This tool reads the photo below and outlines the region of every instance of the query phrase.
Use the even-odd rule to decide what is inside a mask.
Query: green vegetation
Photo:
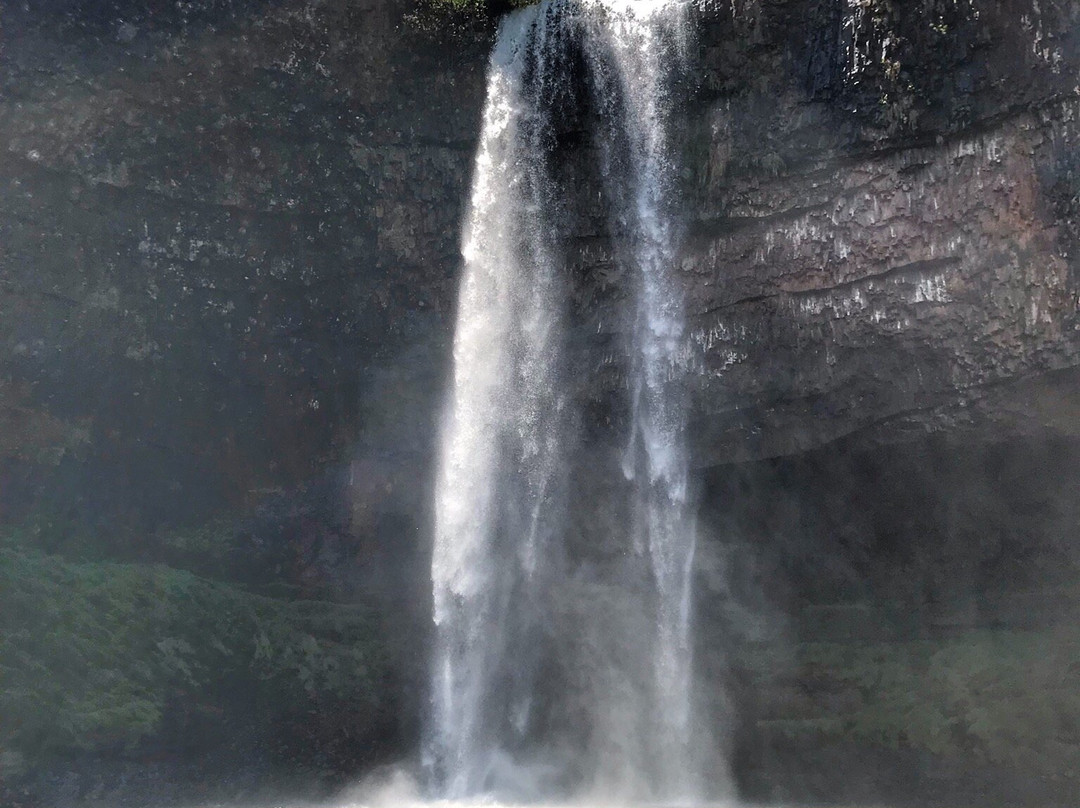
[[[818,713],[799,720],[766,721],[778,734],[813,735],[821,739],[864,742],[889,749],[912,749],[943,756],[964,757],[988,764],[1026,768],[1053,777],[1075,776],[1080,770],[1080,632],[1072,628],[1044,632],[982,631],[942,640],[876,645],[810,644],[799,648],[799,677],[807,689],[820,695]],[[836,709],[838,702],[847,705],[847,709]]]
[[[386,700],[388,669],[375,620],[366,608],[321,602],[277,600],[253,595],[239,588],[159,565],[75,563],[16,547],[0,547],[0,697],[0,780],[50,755],[84,751],[134,752],[144,740],[161,732],[169,717],[190,722],[202,714],[216,720],[242,702],[249,713],[273,721],[283,710],[308,705],[374,720]]]

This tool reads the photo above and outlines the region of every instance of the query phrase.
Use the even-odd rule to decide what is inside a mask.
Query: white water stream
[[[464,260],[453,355],[453,374],[442,431],[432,572],[437,643],[425,760],[435,796],[458,800],[484,796],[515,799],[603,793],[625,780],[622,799],[696,803],[705,789],[706,735],[694,720],[691,626],[691,572],[695,541],[694,514],[688,491],[686,409],[677,352],[683,340],[682,292],[672,273],[680,242],[671,191],[676,173],[670,147],[671,89],[688,52],[688,14],[680,0],[547,0],[510,15],[502,24],[489,67],[486,102],[463,241]],[[545,711],[561,697],[543,677],[553,642],[552,595],[573,571],[562,542],[569,462],[574,458],[574,414],[566,393],[567,297],[562,249],[564,228],[563,194],[551,171],[559,99],[580,96],[584,87],[599,123],[595,134],[615,251],[633,301],[633,323],[625,337],[630,420],[621,472],[632,489],[629,523],[619,527],[627,550],[647,563],[650,591],[644,594],[653,625],[627,657],[646,669],[633,692],[595,692],[594,699],[613,702],[587,714],[634,713],[624,732],[638,737],[613,739],[606,752],[550,740]],[[570,45],[579,49],[587,76],[571,76],[565,56]],[[581,744],[596,744],[596,728],[584,727]],[[563,627],[588,633],[589,625]]]

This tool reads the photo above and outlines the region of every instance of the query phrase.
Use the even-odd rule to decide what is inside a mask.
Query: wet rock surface
[[[734,15],[706,15],[701,27],[701,68],[690,75],[682,150],[685,172],[682,201],[688,216],[683,263],[688,291],[687,366],[694,372],[694,437],[700,466],[795,453],[853,434],[872,444],[955,427],[1037,432],[1047,424],[1003,407],[1003,397],[1046,382],[1077,363],[1077,290],[1070,206],[1076,193],[1073,164],[1077,135],[1077,12],[1066,4],[1045,6],[1036,17],[1020,3],[989,9],[956,3],[903,12],[888,4],[865,4],[872,23],[856,15],[840,20],[842,48],[832,53],[814,38],[829,30],[819,4],[760,3]],[[617,301],[614,312],[591,303],[585,316],[600,339],[619,339]],[[601,228],[582,249],[581,272],[593,285],[605,275],[589,269],[605,251]]]

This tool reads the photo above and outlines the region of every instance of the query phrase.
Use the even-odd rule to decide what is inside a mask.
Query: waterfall
[[[458,798],[486,794],[541,798],[552,782],[566,783],[553,763],[535,759],[544,745],[544,712],[560,694],[544,693],[539,681],[549,653],[553,591],[575,570],[562,541],[569,464],[574,460],[575,411],[566,394],[568,314],[564,246],[568,230],[562,192],[552,173],[559,106],[583,92],[600,122],[595,133],[616,258],[628,271],[632,323],[625,338],[631,417],[620,469],[629,489],[631,524],[619,526],[629,554],[642,560],[651,630],[639,640],[643,685],[632,695],[635,759],[621,761],[621,771],[646,772],[647,786],[628,789],[633,799],[692,800],[702,797],[703,736],[692,717],[691,572],[695,542],[693,503],[689,495],[685,396],[678,359],[683,339],[682,293],[672,273],[681,236],[671,193],[676,172],[669,143],[670,87],[688,52],[687,8],[681,0],[547,0],[505,18],[488,68],[487,95],[463,240],[464,259],[453,353],[453,373],[441,435],[432,572],[437,643],[425,760],[440,796]],[[578,771],[578,791],[605,779],[598,771]],[[596,751],[579,749],[568,753],[580,770]],[[596,700],[622,698],[599,687]],[[587,76],[573,76],[572,64],[583,64]],[[567,56],[573,47],[582,54],[579,63]]]
[[[557,378],[563,328],[555,231],[558,205],[543,171],[548,125],[544,83],[548,64],[546,42],[558,34],[548,29],[554,14],[546,7],[512,15],[504,24],[490,62],[486,103],[463,242],[464,263],[453,354],[453,378],[443,430],[435,507],[436,526],[432,570],[437,646],[433,690],[433,727],[428,754],[448,796],[462,796],[489,789],[505,748],[526,731],[530,708],[536,628],[543,619],[546,576],[555,562],[551,528],[556,518],[562,401]]]
[[[675,171],[669,143],[670,102],[665,90],[685,61],[688,48],[687,6],[677,2],[639,3],[632,0],[610,0],[603,4],[614,12],[605,17],[594,40],[604,44],[607,59],[592,61],[596,84],[605,102],[602,108],[611,131],[603,147],[607,178],[621,178],[610,196],[622,200],[613,213],[621,261],[630,266],[636,283],[637,308],[631,343],[632,430],[623,460],[623,474],[635,484],[635,517],[631,529],[635,550],[648,553],[656,591],[656,631],[652,652],[654,668],[653,720],[656,730],[655,791],[668,799],[692,800],[700,796],[700,774],[692,763],[698,738],[692,727],[691,577],[696,538],[694,515],[688,499],[688,453],[685,440],[686,404],[678,360],[683,341],[682,295],[670,274],[677,257],[679,235],[670,197]],[[622,156],[615,154],[622,140]]]

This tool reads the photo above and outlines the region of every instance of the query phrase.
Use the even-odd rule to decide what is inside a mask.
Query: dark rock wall
[[[396,353],[444,339],[453,298],[457,220],[468,171],[483,61],[480,51],[436,54],[403,31],[401,3],[219,3],[190,12],[186,4],[161,4],[161,9],[118,4],[58,4],[53,13],[4,8],[2,128],[4,132],[3,344],[8,418],[36,426],[62,473],[64,492],[108,513],[129,510],[141,527],[251,501],[260,488],[294,484],[343,459],[359,438],[376,451],[409,451],[425,445],[427,413],[416,407],[399,430],[363,401],[367,388],[431,383],[418,377],[441,373],[443,358],[410,355],[411,364],[392,360]]]
[[[1074,198],[1080,19],[1075,4],[882,3],[847,17],[832,4],[762,3],[740,21],[719,13],[707,23],[701,49],[708,67],[694,93],[685,137],[692,167],[684,188],[691,215],[684,265],[692,303],[689,363],[697,372],[694,442],[703,471],[703,528],[713,540],[702,553],[703,662],[736,702],[733,747],[743,788],[762,799],[1064,805],[1076,798],[1076,595],[1078,513],[1074,509],[1078,338]],[[720,702],[716,714],[732,716],[730,702]]]
[[[1075,666],[1080,599],[1076,586],[1077,557],[1076,439],[1052,435],[979,443],[940,433],[931,438],[866,448],[856,436],[800,455],[712,468],[705,477],[699,593],[702,662],[737,705],[714,704],[717,713],[732,718],[737,773],[746,792],[766,801],[806,800],[847,803],[1054,805],[1075,801],[1079,679]]]
[[[695,443],[701,465],[799,452],[858,431],[869,442],[986,421],[1014,430],[1045,427],[1045,419],[1000,411],[1006,389],[1018,396],[1042,375],[1074,367],[1077,360],[1077,296],[1073,216],[1077,130],[1078,12],[1073,4],[865,3],[857,14],[842,3],[762,3],[702,15],[699,69],[687,80],[682,201],[688,220],[683,267],[689,292],[687,363],[695,375]],[[616,338],[620,316],[593,304],[586,313],[595,343]],[[598,229],[583,252],[583,275],[595,278],[589,251],[604,256],[604,233]]]
[[[486,41],[436,41],[404,24],[408,2],[74,2],[0,4],[0,509],[3,572],[53,570],[70,591],[43,578],[0,612],[0,670],[12,687],[0,739],[0,803],[59,804],[98,799],[114,805],[249,795],[277,786],[314,791],[414,747],[425,678],[427,480],[456,286],[458,224],[480,107]],[[122,631],[110,649],[94,649],[124,621],[111,611],[120,583],[159,563],[215,583],[188,587],[189,607],[165,600],[140,632]],[[352,631],[378,650],[379,692],[344,686],[352,658],[338,655]],[[220,587],[225,600],[271,635],[273,657],[263,654],[247,617],[218,634],[205,623]],[[70,674],[95,684],[81,708],[56,711],[41,706]],[[338,618],[335,603],[360,603],[379,616],[360,630]],[[149,689],[152,705],[113,713],[94,708]],[[71,623],[67,603],[89,603],[93,613]],[[178,674],[173,647],[182,648],[194,679]],[[57,641],[33,644],[24,635],[31,624]],[[67,642],[83,655],[49,656]]]

